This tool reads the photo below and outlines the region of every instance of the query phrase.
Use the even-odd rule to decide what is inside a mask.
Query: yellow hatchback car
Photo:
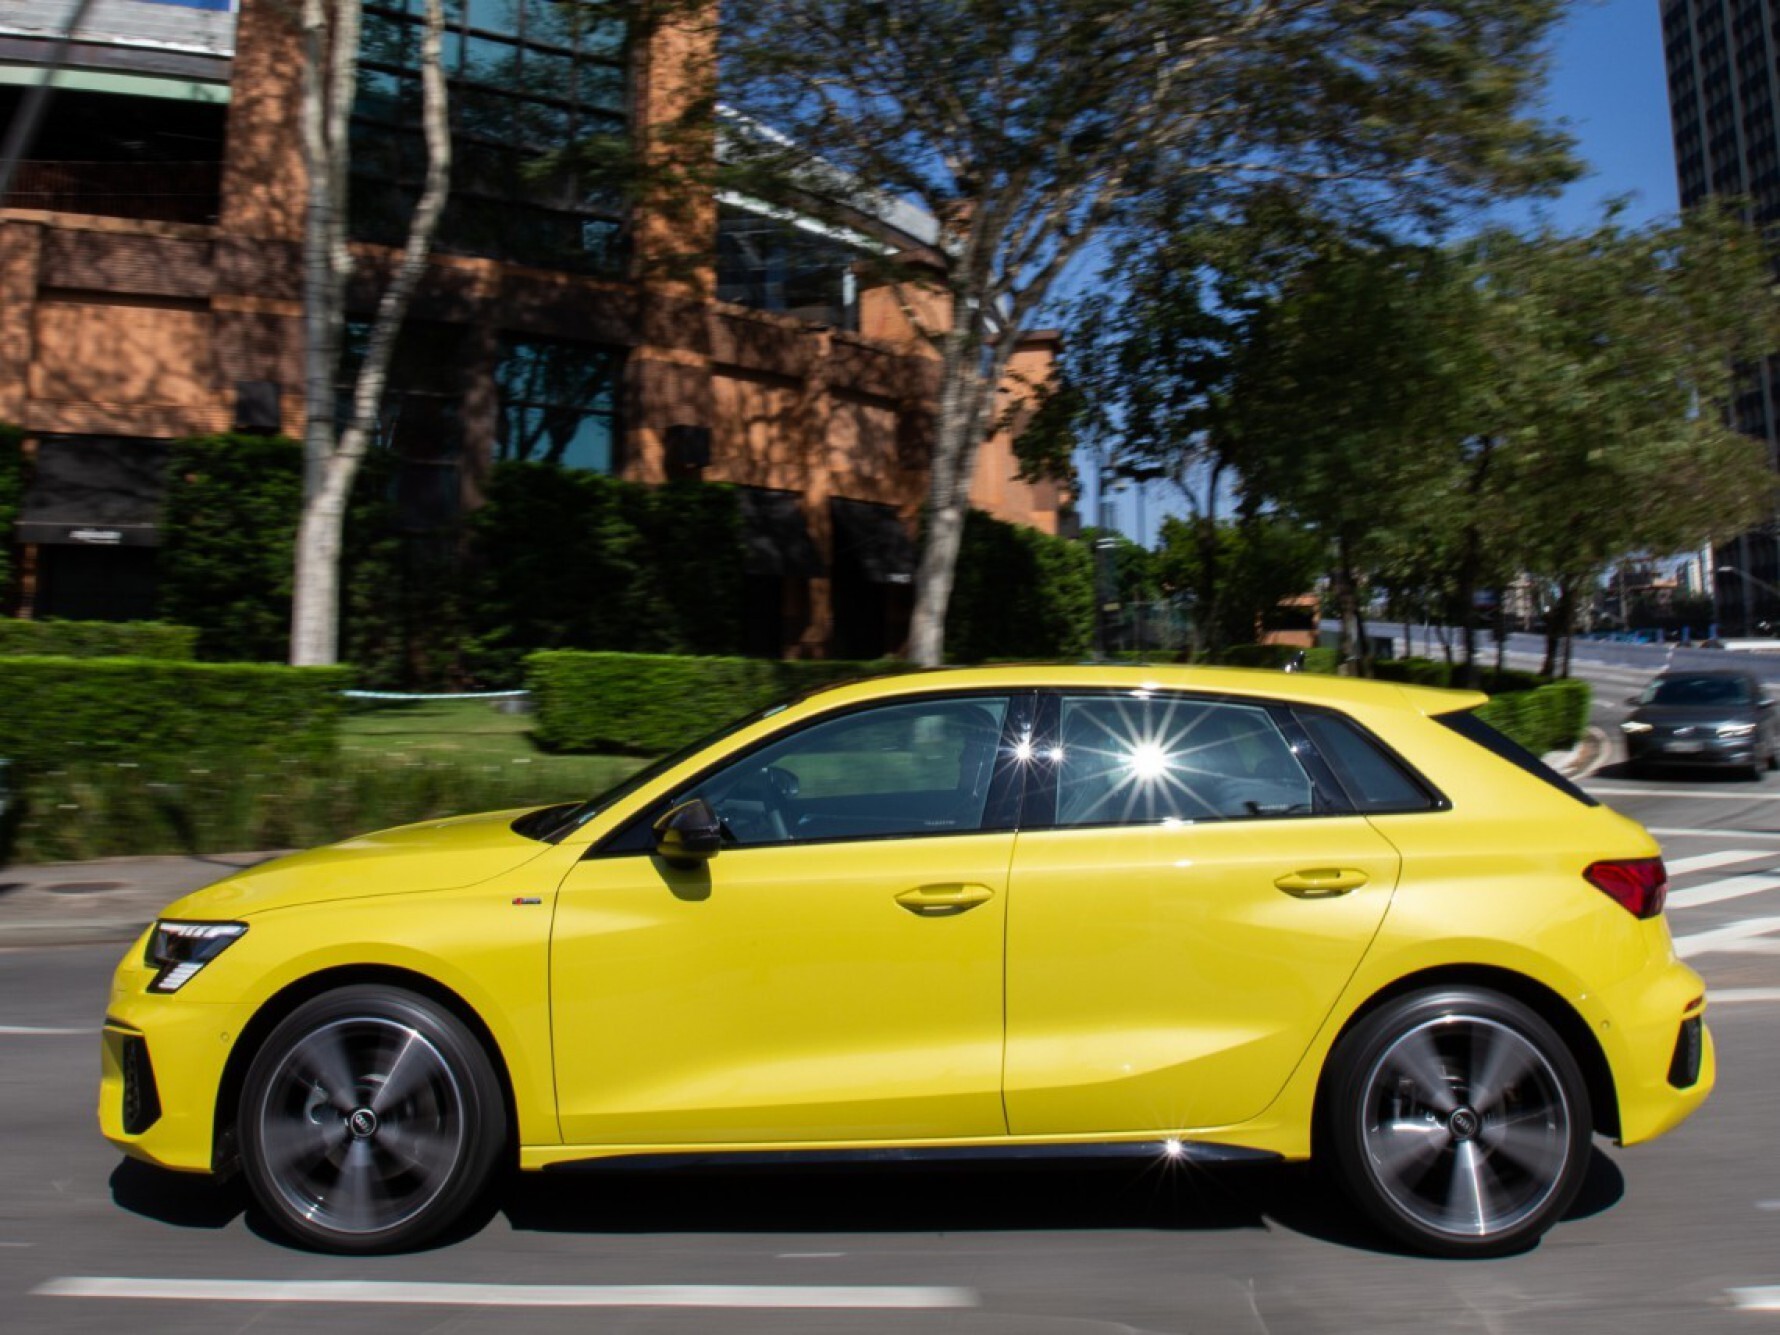
[[[1497,1254],[1531,1245],[1575,1199],[1596,1132],[1630,1145],[1665,1132],[1702,1104],[1715,1078],[1702,979],[1676,958],[1662,910],[1667,881],[1655,842],[1475,718],[1481,695],[1229,669],[1083,667],[956,669],[848,684],[755,714],[585,803],[416,824],[268,862],[176,902],[118,967],[106,1018],[100,1116],[104,1135],[129,1154],[177,1170],[245,1174],[260,1208],[291,1239],[343,1253],[414,1247],[467,1216],[510,1166],[545,1171],[596,1160],[693,1155],[704,1161],[1130,1156],[1183,1160],[1322,1159],[1363,1211],[1406,1245],[1442,1255]]]

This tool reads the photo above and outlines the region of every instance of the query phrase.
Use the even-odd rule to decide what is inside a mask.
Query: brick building
[[[456,143],[452,200],[399,346],[383,441],[396,457],[404,507],[437,524],[476,504],[489,467],[503,459],[541,459],[651,483],[683,475],[742,486],[757,645],[798,655],[894,651],[908,612],[913,523],[925,495],[937,366],[908,316],[908,291],[874,281],[870,255],[929,256],[937,239],[931,220],[911,209],[824,225],[725,195],[670,209],[628,208],[564,170],[538,171],[543,151],[592,132],[647,139],[681,110],[688,29],[631,37],[595,4],[564,0],[464,0],[447,43]],[[24,615],[117,617],[153,613],[155,521],[165,440],[237,427],[302,432],[301,241],[304,178],[297,135],[299,50],[288,7],[265,0],[94,0],[62,55],[50,114],[0,207],[0,419],[26,428],[36,481],[18,523]],[[367,0],[352,187],[361,268],[353,308],[368,319],[376,274],[401,233],[424,163],[414,119],[417,2]],[[0,120],[10,120],[66,35],[68,0],[14,0],[0,16]],[[1060,499],[1054,487],[1019,483],[1005,433],[984,445],[972,499],[993,514],[1055,532]],[[1055,347],[1041,336],[1015,353],[1018,383],[1043,380]],[[947,317],[929,294],[924,318]]]

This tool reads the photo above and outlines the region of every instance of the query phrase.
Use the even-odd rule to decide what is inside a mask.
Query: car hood
[[[493,878],[551,850],[554,846],[515,834],[510,825],[524,810],[511,810],[413,824],[358,836],[339,843],[281,857],[244,870],[178,900],[167,908],[164,916],[202,919],[241,918],[275,909],[353,898],[459,888]]]

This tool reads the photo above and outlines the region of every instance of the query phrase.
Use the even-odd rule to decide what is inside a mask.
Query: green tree
[[[1733,534],[1772,512],[1774,488],[1762,445],[1728,426],[1728,408],[1739,387],[1736,365],[1758,357],[1780,341],[1780,317],[1767,255],[1759,237],[1728,210],[1702,210],[1673,225],[1625,228],[1612,219],[1578,236],[1490,234],[1481,241],[1478,262],[1491,298],[1501,405],[1514,456],[1511,501],[1520,523],[1523,564],[1555,590],[1555,613],[1548,626],[1547,671],[1557,669],[1559,639],[1568,635],[1580,598],[1612,562],[1625,554],[1670,552]]]
[[[1191,597],[1196,646],[1213,657],[1226,646],[1253,642],[1286,600],[1310,593],[1324,569],[1324,546],[1319,536],[1279,514],[1251,514],[1235,520],[1208,521],[1199,517],[1170,517],[1162,522],[1155,569],[1165,589],[1185,591]],[[1203,567],[1208,547],[1214,549],[1217,578],[1208,582]]]
[[[1542,44],[1560,8],[1558,0],[1280,0],[897,0],[785,0],[727,10],[722,35],[722,94],[744,125],[772,126],[774,133],[737,133],[731,153],[763,174],[870,209],[893,197],[915,200],[940,222],[934,258],[949,317],[929,331],[941,369],[926,535],[917,580],[910,650],[919,663],[938,664],[977,450],[995,416],[997,391],[1020,335],[1033,329],[1061,277],[1095,240],[1133,221],[1140,205],[1165,194],[1177,212],[1205,218],[1231,213],[1265,184],[1283,182],[1353,212],[1405,207],[1431,219],[1452,203],[1545,185],[1571,170],[1562,140],[1527,117],[1544,65]]]

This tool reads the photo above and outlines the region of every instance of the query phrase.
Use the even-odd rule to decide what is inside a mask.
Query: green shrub
[[[1331,675],[1337,671],[1339,664],[1339,651],[1332,647],[1314,647],[1305,651],[1305,660],[1301,671]]]
[[[326,760],[334,754],[341,690],[351,683],[348,668],[293,668],[275,665],[186,663],[143,658],[79,659],[64,657],[0,657],[0,752],[28,773],[86,761],[118,761],[157,771],[197,753],[262,754],[285,758]]]
[[[1282,669],[1307,651],[1299,646],[1268,644],[1242,644],[1227,646],[1218,656],[1218,661],[1224,666]]]
[[[773,702],[834,682],[909,670],[902,662],[791,661],[724,657],[691,657],[545,650],[525,658],[526,679],[536,707],[536,739],[549,749],[568,751],[612,750],[645,754],[665,753]]]
[[[45,656],[85,658],[108,657],[136,657],[189,662],[194,657],[198,631],[192,627],[160,622],[41,621],[0,618],[0,657]]]
[[[731,487],[682,482],[656,487],[539,463],[509,461],[491,471],[484,506],[470,522],[476,572],[465,614],[475,642],[470,661],[471,675],[490,685],[516,684],[527,652],[549,649],[670,653],[734,653],[741,647],[743,555],[739,504]]]
[[[11,539],[23,490],[23,430],[0,422],[0,606],[9,606],[13,573]]]
[[[994,659],[1010,660],[1079,659],[1088,655],[1093,643],[1094,586],[1092,558],[1085,545],[1048,535],[1029,527],[996,520],[979,510],[967,513],[946,622],[946,655],[953,662],[974,663]]]
[[[288,438],[245,435],[221,435],[175,440],[171,448],[161,526],[159,607],[165,617],[197,628],[197,653],[206,660],[278,662],[287,659],[295,537],[302,504],[303,457],[301,444]]]

